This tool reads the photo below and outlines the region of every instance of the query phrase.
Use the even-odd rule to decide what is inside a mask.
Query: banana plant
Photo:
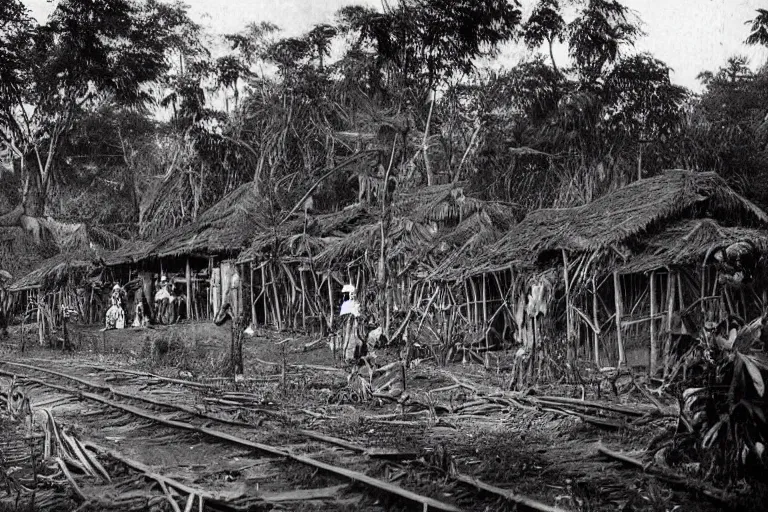
[[[768,454],[764,453],[768,441],[768,405],[765,400],[765,383],[768,376],[768,358],[763,351],[757,350],[765,318],[761,317],[738,330],[733,346],[712,344],[710,352],[712,361],[707,364],[701,382],[703,386],[688,388],[683,393],[682,418],[697,438],[702,452],[717,462],[716,467],[723,468],[730,477],[740,474],[729,470],[768,465]]]

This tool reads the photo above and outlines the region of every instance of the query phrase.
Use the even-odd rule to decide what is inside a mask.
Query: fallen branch
[[[644,464],[640,461],[619,452],[613,451],[600,444],[597,449],[598,453],[608,457],[639,469],[646,473],[654,476],[672,485],[700,494],[721,505],[726,505],[730,502],[725,492],[699,481],[692,481],[683,476],[669,470],[665,470],[658,468],[653,468],[650,463]]]
[[[318,365],[304,364],[288,364],[287,366],[292,368],[303,369],[312,369],[321,371],[334,372],[339,373],[344,371],[339,368]],[[282,366],[282,363],[273,362],[267,361],[257,358],[252,358],[256,361],[263,364],[275,366]]]
[[[84,446],[98,453],[108,456],[137,471],[144,474],[147,479],[162,482],[166,485],[188,494],[197,496],[214,501],[225,506],[227,501],[237,498],[235,496],[224,496],[219,494],[215,494],[200,488],[191,487],[177,480],[155,472],[152,468],[138,461],[132,459],[119,452],[101,446],[92,442],[83,442]]]
[[[500,488],[483,482],[467,475],[456,473],[453,477],[458,481],[477,488],[477,489],[500,496],[513,503],[517,506],[517,510],[530,510],[540,512],[566,512],[564,509],[547,505],[517,494],[509,490]]]

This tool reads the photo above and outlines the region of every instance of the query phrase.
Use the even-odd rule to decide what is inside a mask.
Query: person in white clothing
[[[361,305],[357,300],[356,287],[351,284],[343,285],[342,293],[346,295],[345,300],[342,304],[340,312],[340,317],[342,328],[342,332],[341,347],[343,355],[345,361],[352,361],[364,355],[365,355],[365,340],[360,334],[360,329],[363,325],[363,319],[361,309]]]
[[[123,307],[124,292],[122,288],[119,284],[115,284],[113,287],[110,298],[110,307],[106,313],[105,330],[117,329],[121,329],[125,328],[125,313]]]

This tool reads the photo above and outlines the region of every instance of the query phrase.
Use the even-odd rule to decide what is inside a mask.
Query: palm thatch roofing
[[[36,242],[30,234],[20,227],[0,227],[0,269],[7,271],[14,279],[29,273],[48,257],[55,253],[55,249],[51,246],[42,246]]]
[[[132,240],[124,243],[116,250],[107,252],[104,256],[104,263],[108,266],[112,266],[133,263],[146,259],[151,256],[151,251],[155,246],[154,242],[142,240]]]
[[[644,249],[630,257],[628,262],[619,265],[616,269],[619,273],[626,274],[647,272],[665,267],[680,266],[702,261],[716,250],[738,242],[750,241],[760,253],[768,252],[768,231],[761,229],[722,226],[717,221],[708,218],[704,219],[681,220],[644,241]]]
[[[330,246],[360,227],[369,225],[375,218],[372,209],[363,204],[355,204],[338,211],[318,214],[301,213],[276,226],[258,231],[254,234],[250,247],[241,253],[238,263],[254,261],[258,259],[278,257],[284,262],[309,260],[319,255]]]
[[[9,291],[16,292],[36,288],[44,288],[58,286],[69,280],[73,271],[79,271],[83,273],[87,273],[94,268],[99,265],[100,260],[96,250],[87,249],[78,251],[61,253],[43,261],[33,270],[11,284]]]
[[[513,207],[503,203],[485,201],[464,194],[463,188],[455,183],[420,188],[401,193],[392,204],[392,219],[387,232],[388,247],[387,255],[390,260],[402,258],[405,268],[413,268],[419,274],[431,273],[446,257],[459,258],[478,249],[495,240],[515,223],[517,210]],[[328,246],[318,259],[321,265],[330,267],[341,266],[377,249],[381,242],[381,227],[376,214],[370,223],[363,224]]]
[[[699,172],[680,170],[668,170],[659,175],[637,181],[583,206],[559,209],[544,209],[531,212],[479,257],[475,259],[471,269],[465,265],[448,269],[438,277],[449,280],[515,267],[532,267],[554,251],[585,252],[615,251],[619,246],[646,235],[661,231],[670,223],[682,219],[712,218],[727,226],[741,226],[747,228],[768,227],[768,214],[730,188],[720,176],[713,172]]]
[[[48,218],[34,218],[32,226],[38,229],[0,228],[0,265],[18,279],[10,286],[11,292],[40,287],[63,279],[65,273],[72,269],[81,269],[93,266],[95,261],[100,261],[99,253],[114,249],[124,242],[121,238],[102,226],[62,222]]]
[[[199,255],[204,256],[220,253],[238,253],[248,246],[255,233],[265,230],[269,221],[265,213],[264,200],[254,189],[253,183],[246,183],[227,195],[199,216],[198,220],[161,235],[153,242],[154,247],[144,255],[158,257]]]

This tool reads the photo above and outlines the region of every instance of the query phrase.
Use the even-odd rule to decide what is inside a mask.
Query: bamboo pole
[[[568,268],[569,264],[567,253],[564,249],[561,251],[563,262],[563,272],[565,284],[566,321],[566,335],[567,351],[569,362],[575,360],[577,356],[577,353],[575,345],[575,338],[573,330],[573,316],[571,305],[570,284]],[[572,348],[573,350],[573,357],[570,356]]]
[[[616,323],[617,341],[619,355],[618,366],[625,364],[625,355],[622,334],[622,328],[621,321],[623,314],[623,308],[621,288],[620,277],[617,271],[613,271],[614,295],[616,317],[615,319]]]
[[[466,300],[467,320],[471,325],[472,323],[472,317],[470,303],[469,288],[467,283],[467,279],[465,279],[464,282],[465,294]]]
[[[472,324],[476,326],[479,320],[478,301],[478,296],[477,287],[475,283],[473,278],[470,278],[469,282],[472,293],[472,302],[473,318],[474,320]]]
[[[302,301],[301,308],[302,306],[302,329],[305,333],[307,329],[306,326],[306,305],[307,299],[304,272],[300,267],[299,269],[299,278],[301,287]]]
[[[250,279],[250,294],[249,298],[251,305],[251,324],[255,326],[257,324],[256,319],[256,312],[255,289],[254,271],[253,264],[253,260],[249,261]]]
[[[273,268],[270,264],[269,268],[272,285],[273,293],[275,298],[275,302],[273,306],[274,312],[275,310],[276,326],[278,331],[282,330],[282,325],[283,325],[281,309],[279,293],[277,285],[277,281],[275,273]]]
[[[267,325],[269,321],[268,306],[268,291],[266,277],[266,272],[264,262],[260,266],[261,275],[262,291],[262,297],[264,313],[264,325]]]
[[[485,355],[486,365],[487,367],[488,355],[489,343],[487,334],[488,332],[487,304],[486,277],[486,273],[482,273],[482,287],[483,315],[483,326],[485,333],[485,342],[486,353]]]
[[[651,317],[650,326],[650,353],[649,376],[654,376],[656,372],[658,355],[658,347],[656,335],[656,320],[655,316],[657,312],[656,281],[656,274],[653,270],[650,275],[650,313]]]
[[[593,323],[599,330],[600,324],[598,318],[598,302],[596,281],[593,274],[592,285],[592,301]],[[594,358],[596,366],[600,367],[599,352],[599,334],[597,328],[594,331]]]
[[[327,280],[327,284],[329,303],[330,316],[329,317],[329,330],[333,328],[334,313],[334,309],[332,289],[331,281],[332,279],[330,271],[329,270]],[[380,322],[381,324],[381,319]]]
[[[674,310],[676,290],[676,272],[671,271],[668,275],[667,292],[667,337],[665,341],[664,352],[664,377],[667,377],[669,370],[672,329],[672,322]]]
[[[191,270],[189,258],[186,258],[185,272],[186,286],[186,313],[187,319],[189,322],[192,318],[192,291],[191,274]]]

